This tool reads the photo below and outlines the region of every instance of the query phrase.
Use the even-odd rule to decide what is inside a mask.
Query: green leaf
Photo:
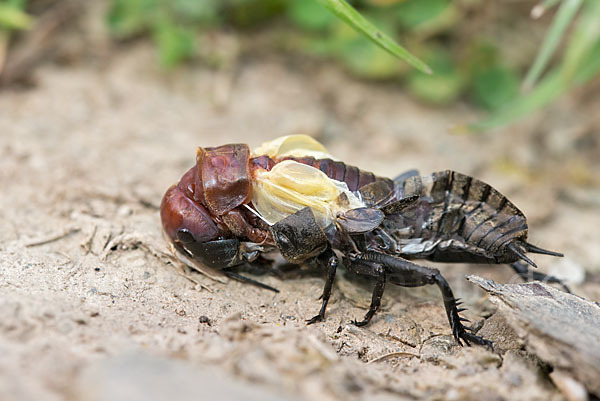
[[[486,119],[470,125],[470,128],[476,131],[492,129],[505,125],[528,115],[550,103],[561,95],[567,88],[563,80],[561,80],[558,71],[555,70],[548,74],[530,93],[525,96],[516,98],[514,101],[506,105]]]
[[[323,12],[322,7],[314,1],[302,0],[291,0],[288,6],[288,15],[293,22],[303,29],[314,30],[323,30],[330,26],[336,19],[331,13]]]
[[[291,49],[297,49],[301,52],[324,59],[331,58],[332,54],[338,53],[341,46],[338,40],[330,34],[328,38],[314,37],[312,35],[300,36],[297,35],[288,41],[288,45],[294,46]]]
[[[220,0],[216,0],[216,4],[219,4],[220,11],[226,14],[227,21],[235,26],[242,27],[252,27],[263,26],[271,19],[276,16],[281,14],[285,9],[289,0],[230,0],[226,1]]]
[[[108,26],[112,34],[121,38],[126,38],[140,33],[152,27],[156,13],[159,7],[158,0],[112,0],[110,8],[107,17]]]
[[[527,90],[531,88],[539,78],[559,44],[567,28],[582,4],[582,0],[563,0],[563,1],[558,11],[539,51],[534,62],[528,72],[523,84],[523,88]]]
[[[409,82],[409,90],[417,97],[430,103],[442,105],[447,104],[454,100],[460,95],[460,91],[462,87],[461,77],[456,74],[437,74],[428,76],[422,74],[419,76],[413,77]]]
[[[361,77],[373,79],[382,79],[391,78],[398,75],[399,71],[399,64],[396,58],[379,48],[375,46],[365,37],[360,36],[353,40],[345,43],[341,48],[339,52],[340,57],[346,66],[355,74]]]
[[[20,10],[25,10],[25,7],[27,3],[27,0],[5,0],[2,2]]]
[[[185,59],[190,58],[194,53],[196,48],[195,33],[168,20],[160,23],[154,33],[154,37],[159,49],[159,60],[162,66],[170,69]]]
[[[427,102],[440,105],[447,104],[456,99],[460,95],[464,85],[464,81],[461,74],[457,69],[448,51],[441,48],[430,49],[431,55],[425,59],[437,72],[433,75],[426,75],[414,70],[408,77],[408,88],[413,95]]]
[[[402,25],[409,29],[414,29],[420,25],[427,23],[443,14],[449,5],[449,0],[407,0],[396,6],[394,14]]]
[[[408,63],[419,70],[427,74],[432,74],[431,69],[427,65],[398,44],[392,39],[378,29],[366,19],[351,6],[343,0],[317,0],[332,12],[336,16],[363,34],[379,46],[391,54]]]
[[[519,88],[519,81],[516,73],[505,67],[495,65],[490,68],[477,72],[473,78],[473,90],[476,101],[481,105],[489,109],[494,110],[503,106],[509,101],[517,96]]]
[[[28,29],[32,26],[33,22],[33,18],[27,14],[18,7],[14,5],[7,3],[0,3],[0,27],[8,29]]]

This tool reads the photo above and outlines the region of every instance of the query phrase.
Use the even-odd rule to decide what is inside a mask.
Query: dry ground
[[[333,154],[365,169],[392,176],[411,167],[426,172],[449,168],[481,177],[509,196],[529,216],[532,242],[565,253],[567,258],[536,257],[541,269],[567,278],[578,295],[600,301],[600,259],[598,255],[600,213],[598,116],[590,112],[600,105],[565,99],[548,111],[510,128],[488,135],[451,135],[451,127],[476,117],[465,105],[446,110],[430,109],[404,96],[398,86],[356,82],[332,66],[295,67],[281,58],[243,60],[232,73],[219,73],[200,68],[183,69],[167,77],[155,70],[152,52],[141,44],[115,54],[100,67],[85,62],[66,68],[47,65],[36,73],[37,85],[30,90],[4,89],[0,97],[0,400],[160,400],[168,394],[178,399],[256,399],[391,400],[427,399],[462,400],[564,400],[548,375],[550,368],[525,351],[484,294],[463,277],[468,272],[503,282],[517,281],[507,267],[439,265],[469,309],[466,313],[502,351],[501,356],[478,347],[460,348],[454,344],[436,288],[400,289],[388,287],[382,310],[365,329],[351,326],[349,320],[363,315],[370,300],[371,284],[339,273],[326,322],[307,327],[303,321],[316,313],[324,280],[319,272],[306,268],[267,274],[256,278],[280,289],[279,295],[233,281],[222,283],[196,273],[183,273],[170,259],[161,232],[157,208],[163,193],[194,161],[195,147],[245,141],[254,147],[265,140],[290,133],[307,133],[321,139]]]

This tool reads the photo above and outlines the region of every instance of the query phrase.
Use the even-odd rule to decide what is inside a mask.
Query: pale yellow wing
[[[252,202],[258,213],[269,223],[273,224],[307,206],[311,208],[319,225],[325,227],[333,222],[338,213],[365,206],[353,193],[348,190],[346,183],[334,180],[318,169],[292,160],[286,160],[275,165],[271,171],[261,170],[256,171],[253,183],[253,195]]]
[[[308,135],[290,135],[280,137],[262,144],[251,152],[253,156],[267,155],[272,158],[291,157],[300,157],[311,156],[317,159],[334,159],[323,145]]]

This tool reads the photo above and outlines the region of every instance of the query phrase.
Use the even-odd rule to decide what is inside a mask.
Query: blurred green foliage
[[[143,35],[150,35],[157,45],[160,64],[167,68],[175,66],[183,61],[196,57],[199,53],[200,42],[199,38],[203,33],[215,28],[232,25],[238,28],[253,26],[283,13],[286,0],[112,0],[107,20],[111,32],[117,39],[127,39]],[[322,10],[323,14],[327,12]]]
[[[357,0],[349,2],[355,8],[347,8],[344,0],[112,0],[107,22],[115,38],[126,39],[147,35],[156,43],[161,64],[167,68],[175,66],[185,60],[204,57],[202,37],[213,31],[225,29],[238,32],[269,27],[277,30],[278,46],[315,57],[337,60],[356,76],[366,79],[402,81],[409,92],[425,102],[442,105],[461,99],[466,99],[489,111],[491,117],[474,128],[485,128],[501,125],[543,106],[573,86],[587,81],[600,74],[600,0],[543,0],[539,7],[559,7],[545,40],[519,60],[506,55],[520,50],[520,44],[506,38],[518,25],[512,20],[517,19],[531,25],[529,10],[522,7],[508,10],[484,0]],[[400,62],[392,54],[399,56],[419,67],[420,60],[395,44],[397,39],[434,70],[434,75],[427,75]],[[557,59],[555,53],[568,35],[562,59]],[[525,70],[532,66],[522,89],[521,83]],[[503,14],[496,19],[488,17],[495,12]],[[540,53],[534,63],[535,52],[539,46]],[[484,31],[497,24],[496,30]],[[380,47],[373,46],[372,40],[379,43]]]
[[[547,105],[572,88],[583,85],[600,75],[600,0],[562,0],[559,9],[554,16],[554,20],[545,37],[544,42],[523,83],[523,94],[516,94],[500,105],[487,119],[471,126],[475,129],[489,129],[508,124],[533,112]],[[554,67],[548,68],[550,61],[560,42],[564,39],[566,30],[570,24],[571,28],[562,57],[556,62]],[[545,0],[538,7],[551,7],[557,4],[557,0]],[[534,10],[534,12],[543,12],[543,10]],[[536,86],[532,85],[539,80]],[[549,70],[544,74],[545,69]]]
[[[32,17],[25,12],[26,0],[0,0],[0,75],[3,71],[7,56],[8,50],[12,32],[15,31],[28,29],[32,26],[34,21]]]
[[[292,35],[286,47],[318,57],[336,59],[355,75],[362,78],[380,80],[400,79],[405,81],[407,89],[415,96],[427,102],[443,105],[463,96],[490,110],[498,108],[517,92],[518,77],[515,70],[503,65],[499,56],[473,69],[472,59],[483,59],[477,49],[487,53],[494,43],[488,43],[486,49],[475,39],[465,45],[475,48],[467,58],[448,45],[458,34],[453,33],[459,26],[464,12],[459,3],[448,0],[364,0],[351,2],[353,6],[384,35],[394,39],[402,37],[421,58],[432,67],[435,73],[430,76],[409,68],[391,54],[373,45],[362,29],[341,15],[328,12],[322,5],[328,0],[112,0],[108,21],[112,33],[118,38],[125,39],[147,34],[156,42],[160,63],[166,67],[172,67],[187,59],[195,58],[200,54],[198,38],[205,32],[219,28],[245,29],[264,26],[266,22],[286,22]],[[461,46],[465,44],[464,38],[459,36]],[[429,69],[423,64],[422,71]]]
[[[5,31],[27,29],[31,27],[33,20],[29,15],[24,12],[26,1],[24,0],[5,0],[0,2],[0,30]]]
[[[144,34],[149,34],[158,46],[160,63],[166,67],[171,67],[193,56],[197,46],[196,42],[198,34],[205,28],[218,22],[217,18],[218,8],[218,0],[204,0],[200,1],[188,0],[113,0],[108,18],[108,24],[114,36],[118,38],[125,39]]]

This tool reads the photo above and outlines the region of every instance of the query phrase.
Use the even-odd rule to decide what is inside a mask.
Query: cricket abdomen
[[[406,180],[400,190],[403,196],[420,195],[420,201],[416,206],[403,214],[404,224],[410,230],[398,231],[400,241],[407,244],[407,251],[417,255],[440,261],[466,261],[464,251],[471,255],[469,261],[482,262],[510,262],[517,259],[513,253],[504,251],[504,247],[515,240],[526,241],[528,228],[526,219],[522,212],[502,194],[488,184],[471,177],[452,171],[447,170],[422,177],[415,176]],[[418,251],[420,243],[422,250]]]
[[[387,178],[377,176],[370,172],[362,170],[354,166],[349,165],[342,162],[329,159],[316,159],[313,157],[286,157],[277,161],[292,160],[317,168],[326,174],[329,178],[346,183],[349,190],[353,192],[368,184],[377,181],[383,181],[388,182],[391,190],[393,189],[393,181]]]

